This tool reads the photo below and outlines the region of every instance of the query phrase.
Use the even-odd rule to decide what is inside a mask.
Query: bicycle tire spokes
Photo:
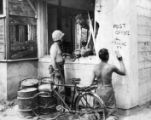
[[[81,109],[88,109],[86,110],[91,109],[95,109],[94,106],[95,105],[93,101],[94,101],[94,99],[91,95],[87,94],[84,94],[81,98],[79,102]]]
[[[91,107],[90,103],[87,101],[89,100],[88,96],[84,95],[86,96],[83,96],[83,100],[84,99],[86,103],[85,103],[87,107]]]
[[[76,111],[81,111],[81,113],[99,113],[101,118],[101,120],[106,120],[104,119],[105,117],[105,109],[103,104],[104,104],[96,94],[88,92],[89,93],[85,93],[80,96],[79,97],[76,102]]]
[[[72,105],[70,106],[68,106],[64,99],[63,99],[61,95],[57,90],[53,89],[54,95],[55,93],[56,97],[58,97],[63,105],[63,107],[67,108],[68,112],[79,113],[79,114],[88,113],[99,113],[100,115],[101,120],[105,120],[105,106],[103,100],[96,94],[90,91],[78,91],[75,85],[74,86],[62,84],[58,84],[58,85],[55,86],[63,86],[63,87],[67,86],[74,87],[74,93],[72,103]],[[74,96],[76,94],[76,90],[79,94],[78,96]],[[73,109],[72,107],[73,105]]]

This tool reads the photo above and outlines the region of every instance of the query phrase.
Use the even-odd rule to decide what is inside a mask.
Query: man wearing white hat
[[[64,36],[64,33],[63,32],[59,30],[55,30],[52,34],[52,38],[54,42],[51,46],[50,50],[51,64],[53,67],[53,68],[56,72],[59,71],[57,72],[62,74],[58,75],[58,77],[64,77],[64,71],[63,67],[64,61],[62,53],[61,45],[63,36]],[[65,78],[59,78],[63,80]],[[62,81],[63,83],[65,82],[63,81]]]
[[[55,30],[52,34],[52,38],[54,42],[51,46],[50,51],[51,60],[51,64],[52,66],[55,71],[55,82],[63,84],[65,83],[64,70],[64,57],[62,51],[61,42],[62,44],[62,39],[64,35],[64,33],[63,32],[59,30]],[[65,89],[63,87],[59,87],[59,91],[62,92],[65,90],[65,95],[68,96],[70,96],[71,92],[70,93],[70,88],[65,87]]]

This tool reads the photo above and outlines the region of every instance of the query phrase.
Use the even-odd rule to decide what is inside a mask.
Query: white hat
[[[64,35],[64,33],[63,32],[59,30],[55,30],[52,34],[52,38],[54,42],[55,41],[61,40]]]

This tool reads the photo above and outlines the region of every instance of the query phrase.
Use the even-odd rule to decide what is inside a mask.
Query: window
[[[10,17],[9,33],[10,47],[10,54],[9,59],[13,59],[28,58],[33,58],[37,57],[37,45],[36,28],[36,20],[34,18],[18,17]]]
[[[3,14],[3,0],[0,0],[0,14]]]
[[[53,41],[51,35],[51,34],[55,29],[59,29],[63,31],[65,34],[65,36],[63,38],[63,52],[72,54],[76,48],[77,49],[80,48],[80,41],[81,39],[87,41],[88,37],[88,28],[83,27],[83,28],[77,24],[76,23],[76,16],[79,14],[83,14],[87,15],[87,11],[83,10],[69,8],[65,7],[61,7],[61,11],[58,7],[59,6],[48,5],[48,40],[49,38],[48,45],[48,51]]]

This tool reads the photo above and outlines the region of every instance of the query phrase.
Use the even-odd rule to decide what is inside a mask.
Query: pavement
[[[119,120],[151,120],[151,103],[146,103],[145,105],[139,106],[136,107],[129,110],[123,110],[119,109],[119,112],[120,116]],[[32,118],[28,118],[28,119],[24,117],[21,115],[20,114],[18,110],[18,106],[16,105],[12,107],[11,107],[6,110],[2,112],[1,110],[0,115],[0,120],[40,120],[42,119],[40,119],[36,117]],[[49,118],[43,119],[42,120],[53,120],[50,117]],[[66,118],[63,120],[67,120]],[[0,108],[2,107],[1,105]]]
[[[129,110],[123,110],[123,112],[120,117],[120,120],[151,120],[151,102],[149,102],[143,105],[139,106],[138,106]]]

